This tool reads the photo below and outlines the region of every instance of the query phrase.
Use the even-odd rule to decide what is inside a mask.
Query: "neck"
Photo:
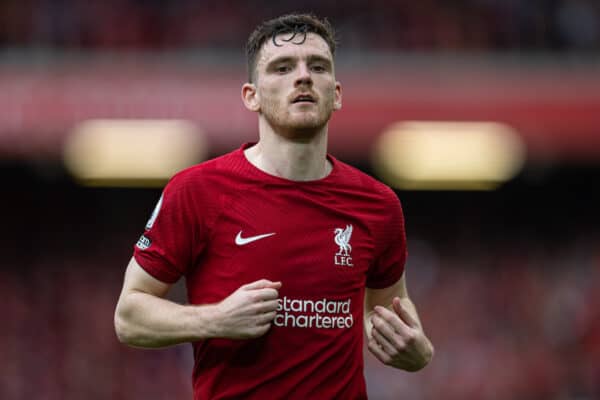
[[[266,173],[283,178],[296,181],[306,181],[322,179],[331,172],[332,166],[326,157],[327,147],[327,125],[313,136],[298,138],[292,138],[275,133],[268,129],[264,129],[259,125],[260,140],[256,145],[246,150],[245,155],[249,162]]]

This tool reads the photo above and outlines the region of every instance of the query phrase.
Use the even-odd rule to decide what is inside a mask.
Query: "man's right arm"
[[[218,337],[234,339],[247,339],[261,336],[268,331],[276,314],[278,293],[281,283],[264,280],[256,281],[242,286],[219,303],[203,305],[183,305],[175,303],[164,298],[171,286],[151,276],[132,258],[127,268],[122,291],[116,309],[114,319],[116,333],[120,341],[131,346],[148,348],[163,347],[180,343]]]

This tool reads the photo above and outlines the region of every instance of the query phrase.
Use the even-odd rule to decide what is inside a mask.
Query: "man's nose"
[[[312,83],[312,79],[311,72],[308,66],[304,63],[299,63],[298,66],[297,71],[297,75],[295,83],[295,86],[304,85],[311,85]]]

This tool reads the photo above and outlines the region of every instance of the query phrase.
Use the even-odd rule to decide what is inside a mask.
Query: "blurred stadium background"
[[[127,261],[167,177],[173,170],[224,153],[256,138],[256,116],[246,111],[239,100],[240,85],[245,81],[243,45],[251,29],[261,20],[291,11],[311,11],[327,17],[338,27],[341,41],[336,73],[344,85],[344,109],[335,114],[330,129],[330,151],[341,159],[385,180],[397,189],[406,214],[410,256],[407,267],[410,289],[438,353],[432,365],[416,375],[390,370],[366,355],[366,376],[371,399],[587,400],[600,398],[600,220],[598,187],[600,175],[600,6],[596,0],[440,0],[304,1],[153,1],[3,0],[0,4],[0,169],[2,181],[0,294],[4,316],[0,335],[0,399],[161,399],[190,398],[191,349],[186,345],[158,351],[128,349],[116,342],[111,318]],[[184,300],[180,287],[172,296]]]

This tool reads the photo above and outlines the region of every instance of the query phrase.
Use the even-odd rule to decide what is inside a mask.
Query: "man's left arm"
[[[426,366],[433,357],[434,349],[430,341],[425,334],[415,306],[408,295],[404,274],[394,285],[381,289],[367,288],[365,294],[365,326],[368,342],[369,351],[384,364],[408,371],[417,371]]]

